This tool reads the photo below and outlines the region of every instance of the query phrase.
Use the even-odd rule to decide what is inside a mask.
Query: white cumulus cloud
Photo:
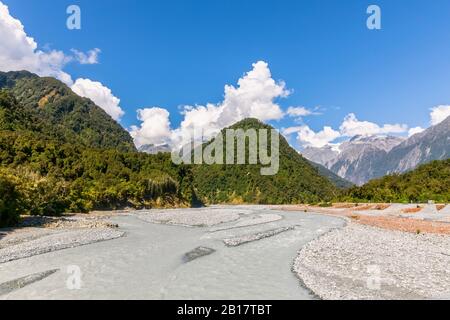
[[[164,109],[156,107],[140,109],[138,111],[138,118],[142,123],[141,127],[133,126],[131,128],[131,134],[134,139],[137,146],[141,146],[146,144],[161,145],[159,144],[169,143],[172,132],[170,127],[169,112]]]
[[[74,49],[71,50],[73,54],[75,59],[81,64],[97,64],[98,62],[99,55],[101,52],[101,50],[97,48],[90,50],[86,53],[82,52],[78,50]]]
[[[7,6],[0,2],[0,70],[5,72],[10,71],[27,70],[42,76],[52,76],[68,84],[72,83],[72,77],[61,69],[72,59],[66,56],[63,52],[54,50],[48,52],[44,52],[38,49],[38,45],[34,39],[26,34],[22,22],[11,16]]]
[[[425,129],[419,126],[419,127],[410,128],[408,132],[408,137],[410,137],[414,135],[422,132],[426,130]]]
[[[337,131],[326,125],[322,130],[318,132],[314,132],[309,126],[305,125],[303,126],[287,128],[283,132],[284,135],[290,135],[296,132],[297,136],[296,138],[300,145],[304,147],[313,147],[320,148],[330,144],[332,142],[341,136],[340,132]]]
[[[368,135],[385,134],[400,133],[404,133],[408,131],[408,126],[404,124],[385,124],[381,126],[375,123],[367,121],[361,121],[357,119],[355,114],[351,113],[345,117],[343,122],[340,127],[340,131],[342,136],[352,137],[358,135]]]
[[[41,76],[46,76],[55,77],[70,86],[74,92],[81,96],[89,98],[106,111],[113,119],[118,120],[124,114],[123,110],[119,107],[120,100],[112,94],[112,91],[99,82],[92,81],[88,79],[79,79],[74,83],[71,76],[63,70],[67,63],[73,61],[77,61],[81,64],[93,64],[98,63],[98,56],[101,50],[96,48],[85,53],[74,49],[72,51],[73,55],[67,55],[61,51],[55,50],[45,51],[39,50],[37,42],[31,37],[26,34],[25,29],[21,21],[11,16],[8,7],[0,1],[0,70],[4,72],[26,70]]]
[[[167,137],[173,146],[180,146],[190,140],[194,127],[198,130],[203,130],[204,137],[211,137],[225,127],[229,126],[243,119],[251,117],[264,121],[281,119],[284,115],[282,109],[275,101],[278,98],[282,98],[286,97],[291,93],[287,90],[284,82],[278,82],[273,79],[268,64],[262,60],[253,64],[253,69],[239,79],[237,87],[230,85],[225,86],[224,100],[220,103],[216,104],[209,103],[205,105],[191,106],[184,106],[182,113],[184,118],[179,127],[171,131],[170,136]],[[140,126],[134,126],[130,131],[135,138],[135,143],[139,146],[142,141],[146,141],[152,137],[151,127],[152,127],[151,119],[143,120],[140,115],[139,118],[142,122]],[[149,129],[142,130],[144,127]]]
[[[317,115],[320,113],[315,112],[304,107],[300,107],[289,107],[286,114],[292,117],[302,117],[312,115]]]
[[[450,105],[441,105],[431,109],[431,115],[430,113],[431,121],[431,125],[436,125],[440,123],[450,116]]]
[[[396,134],[404,133],[408,132],[408,126],[403,124],[389,124],[379,125],[375,123],[367,121],[362,121],[358,120],[355,114],[351,113],[345,117],[338,131],[329,126],[325,126],[321,131],[317,132],[313,131],[310,127],[305,125],[297,127],[286,128],[283,132],[283,134],[288,135],[295,133],[297,134],[296,138],[301,147],[313,147],[320,148],[326,146],[334,146],[338,145],[334,141],[339,138],[349,137],[353,137],[357,135],[367,135]],[[419,128],[414,128],[409,131],[409,133],[418,132]]]
[[[102,83],[94,81],[87,79],[83,79],[81,78],[76,80],[76,82],[70,87],[74,92],[80,96],[85,97],[91,99],[94,103],[100,107],[115,120],[119,120],[124,114],[124,112],[120,106],[120,99],[114,96],[109,88],[105,87]]]

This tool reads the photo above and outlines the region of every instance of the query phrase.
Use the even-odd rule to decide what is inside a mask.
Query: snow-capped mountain
[[[329,169],[330,169],[337,160],[340,153],[340,150],[331,146],[325,146],[321,148],[308,147],[304,149],[301,153],[304,157],[311,161],[322,165]]]
[[[355,136],[350,140],[342,143],[338,148],[327,146],[320,148],[308,148],[302,153],[306,158],[310,160],[321,164],[340,176],[358,185],[363,184],[375,176],[379,173],[379,164],[393,148],[403,142],[403,138],[388,136]]]
[[[446,120],[420,133],[414,135],[391,150],[384,164],[388,173],[404,172],[413,169],[419,165],[425,163],[435,160],[442,160],[450,158],[450,116]]]
[[[150,154],[166,153],[171,152],[171,149],[169,145],[167,144],[157,145],[151,144],[147,144],[138,148],[139,153],[140,152],[144,152]]]
[[[336,147],[326,146],[322,148],[306,148],[302,153],[307,159],[323,165],[341,177],[346,179],[358,185],[361,185],[372,179],[393,173],[401,173],[413,169],[419,165],[434,160],[442,160],[450,158],[450,117],[442,122],[408,138],[408,139],[390,136],[355,136],[350,140],[343,143],[337,148]]]

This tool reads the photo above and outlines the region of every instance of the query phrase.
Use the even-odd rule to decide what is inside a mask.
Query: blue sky
[[[358,119],[379,124],[405,124],[411,127],[428,127],[430,122],[430,108],[450,103],[450,2],[445,0],[421,1],[405,0],[385,1],[343,0],[268,1],[258,0],[124,1],[0,0],[9,7],[10,15],[21,21],[28,36],[33,37],[41,49],[62,51],[69,54],[72,48],[85,52],[98,47],[101,51],[96,65],[67,64],[63,69],[74,78],[88,78],[99,82],[111,89],[113,94],[121,100],[120,105],[125,112],[120,122],[126,128],[140,124],[135,110],[150,107],[160,107],[169,110],[171,126],[176,129],[184,117],[179,112],[180,106],[222,102],[225,84],[233,85],[260,60],[267,62],[274,80],[283,80],[291,93],[287,98],[275,100],[285,110],[291,106],[301,106],[311,109],[316,108],[322,114],[304,117],[299,121],[289,117],[271,121],[279,128],[306,125],[316,132],[329,125],[337,131],[345,116],[353,112]],[[82,11],[82,30],[68,30],[65,25],[67,17],[66,8],[72,4],[79,5]],[[369,30],[366,26],[366,9],[371,4],[379,5],[382,11],[382,30]]]

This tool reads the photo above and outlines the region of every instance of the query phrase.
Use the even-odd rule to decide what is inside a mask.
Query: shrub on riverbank
[[[19,220],[19,216],[21,208],[20,202],[20,198],[19,194],[16,189],[16,186],[12,180],[7,175],[0,173],[0,227],[11,226],[17,224]]]

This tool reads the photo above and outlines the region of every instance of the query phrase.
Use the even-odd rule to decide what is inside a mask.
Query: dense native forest
[[[326,203],[334,200],[387,202],[392,201],[425,201],[430,200],[449,202],[450,178],[450,161],[432,162],[404,175],[395,175],[372,181],[364,186],[341,190],[351,185],[323,167],[311,163],[290,147],[286,140],[280,135],[280,168],[275,176],[264,176],[260,174],[261,164],[247,165],[175,165],[167,153],[152,155],[137,152],[129,133],[90,100],[77,96],[66,85],[52,78],[42,78],[27,72],[0,73],[0,227],[17,224],[20,214],[39,215],[60,215],[64,213],[127,208],[175,207],[219,203],[287,204],[310,203]],[[234,125],[230,129],[273,129],[255,119],[246,119]]]
[[[139,208],[185,206],[190,206],[197,203],[192,186],[192,172],[187,166],[173,164],[169,154],[147,155],[136,151],[132,140],[128,133],[102,110],[89,100],[76,96],[70,89],[60,82],[51,78],[41,78],[26,72],[0,73],[0,226],[11,225],[18,221],[19,214],[44,215],[57,215],[67,212],[88,212],[92,210],[116,209],[128,207]]]
[[[351,188],[344,192],[342,200],[356,202],[418,202],[426,202],[430,200],[441,203],[450,203],[450,159],[441,161],[434,161],[430,163],[422,165],[412,171],[402,174],[389,175],[379,179],[372,180],[363,186]]]
[[[337,196],[339,190],[328,178],[320,174],[318,169],[312,165],[289,145],[285,138],[278,134],[279,140],[279,158],[280,166],[277,174],[265,176],[260,174],[261,164],[232,165],[226,164],[205,165],[193,166],[194,185],[200,199],[206,203],[236,203],[277,204],[292,204],[328,201]],[[242,129],[265,129],[270,130],[274,128],[254,119],[246,119],[228,128],[233,130]],[[221,135],[226,146],[226,135],[223,130]],[[246,141],[246,157],[248,160],[248,141]],[[270,143],[269,133],[267,139]],[[235,157],[237,153],[235,149]]]
[[[169,154],[150,155],[137,152],[128,133],[90,100],[75,95],[67,86],[52,78],[42,78],[27,72],[0,73],[0,225],[5,226],[17,222],[18,214],[45,215],[57,215],[68,212],[86,212],[105,209],[167,207],[199,205],[203,203],[267,203],[278,204],[328,200],[336,195],[337,188],[314,167],[296,152],[281,138],[280,172],[274,176],[260,176],[261,165],[210,166],[206,165],[174,165]],[[254,119],[249,119],[236,124],[233,128],[249,129],[271,128]]]

